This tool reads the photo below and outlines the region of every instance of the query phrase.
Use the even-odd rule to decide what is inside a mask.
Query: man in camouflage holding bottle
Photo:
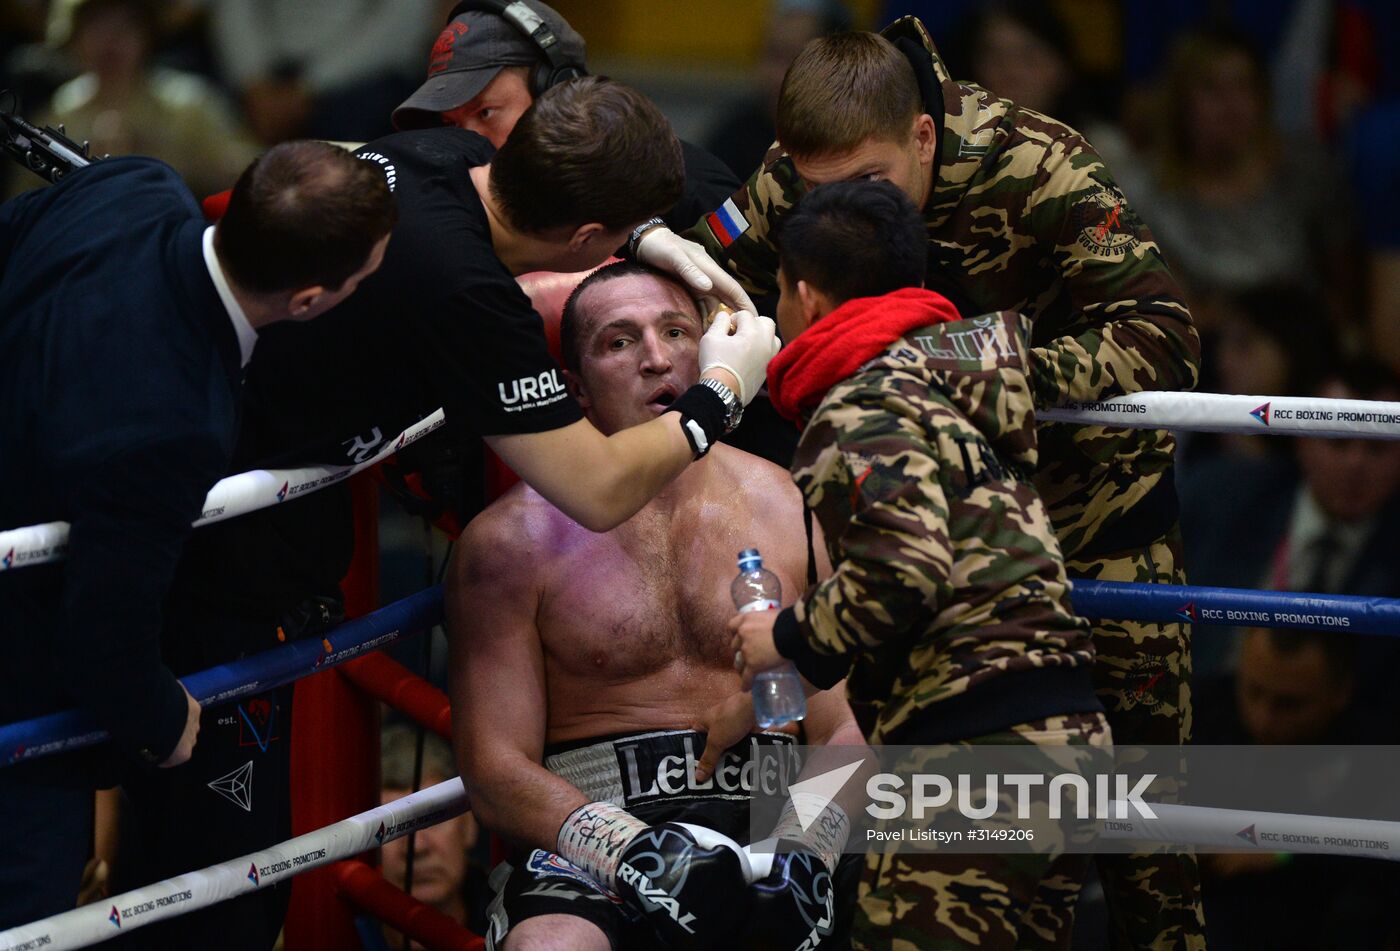
[[[888,182],[826,184],[807,194],[783,225],[778,320],[788,344],[770,366],[769,389],[776,411],[805,425],[791,471],[827,542],[833,573],[782,611],[739,614],[728,623],[744,680],[789,658],[817,689],[844,679],[872,744],[914,748],[886,768],[900,776],[930,773],[952,749],[1010,744],[1048,748],[1036,756],[1064,764],[1106,754],[1110,732],[1090,675],[1093,653],[1087,623],[1073,614],[1064,564],[1045,506],[1029,480],[1038,458],[1023,319],[1007,312],[962,318],[944,296],[921,288],[927,268],[920,214],[903,192]],[[853,938],[862,950],[976,946],[1001,951],[1058,947],[1067,941],[1088,858],[1042,836],[1034,853],[1009,856],[878,850],[868,853]],[[948,814],[936,820],[940,830],[959,820]]]
[[[1028,379],[1037,406],[1096,400],[1145,389],[1189,390],[1197,380],[1200,344],[1181,294],[1154,241],[1090,145],[1070,127],[951,77],[921,22],[906,16],[877,34],[851,33],[815,40],[796,58],[784,81],[777,114],[778,141],[743,189],[689,232],[753,294],[776,290],[775,229],[808,187],[832,181],[890,180],[921,210],[928,240],[928,287],[945,295],[965,315],[1014,310],[1032,321]],[[1047,506],[1071,576],[1117,581],[1184,584],[1172,467],[1174,443],[1168,432],[1051,424],[1039,426],[1040,462],[1034,481]],[[1095,684],[1118,745],[1186,743],[1190,736],[1189,627],[1103,620],[1093,627]],[[1193,855],[1100,856],[1097,866],[1109,900],[1115,948],[1203,948],[1204,927]]]

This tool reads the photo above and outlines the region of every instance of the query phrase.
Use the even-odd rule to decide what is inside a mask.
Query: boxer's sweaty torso
[[[576,524],[531,490],[519,486],[507,497],[538,555],[534,570],[539,598],[536,619],[544,651],[549,710],[546,742],[551,744],[620,733],[691,727],[710,706],[740,688],[725,623],[735,613],[728,587],[737,573],[736,554],[743,548],[757,546],[783,584],[784,604],[790,603],[804,584],[806,558],[800,496],[782,469],[721,445],[631,520],[607,534],[596,534]]]

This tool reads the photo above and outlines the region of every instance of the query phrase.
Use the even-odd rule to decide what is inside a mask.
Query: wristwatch
[[[724,403],[726,411],[725,424],[726,433],[733,432],[739,425],[743,415],[744,406],[733,391],[726,385],[718,380],[706,377],[701,377],[698,382],[718,395]]]
[[[627,243],[627,249],[630,256],[635,259],[637,250],[637,246],[642,236],[655,227],[664,227],[667,223],[660,217],[653,217],[639,224],[631,233]]]

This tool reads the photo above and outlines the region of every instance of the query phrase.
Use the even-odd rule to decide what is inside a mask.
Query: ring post
[[[300,681],[296,686],[292,732],[292,821],[294,834],[302,834],[379,805],[378,704],[343,678],[337,670],[328,670]],[[337,951],[360,946],[351,909],[339,898],[335,873],[330,869],[315,869],[293,880],[291,903],[285,926],[287,951]],[[378,543],[378,487],[367,472],[350,479],[355,521],[355,548],[352,564],[342,584],[348,617],[359,617],[379,606]]]
[[[485,951],[485,941],[469,931],[458,922],[433,908],[422,903],[385,881],[379,870],[359,861],[349,860],[336,863],[325,870],[333,874],[345,899],[394,929],[408,936],[431,951]]]

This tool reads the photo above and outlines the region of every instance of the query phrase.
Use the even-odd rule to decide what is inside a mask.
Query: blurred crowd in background
[[[956,76],[1075,126],[1096,146],[1182,281],[1204,343],[1204,392],[1400,400],[1400,4],[1392,0],[933,0],[885,3],[814,0],[553,0],[588,42],[591,68],[637,86],[663,106],[682,136],[704,144],[744,179],[759,164],[773,137],[772,115],[784,69],[807,41],[829,31],[878,28],[906,13],[922,18]],[[39,124],[60,124],[99,154],[149,153],[173,164],[199,195],[224,190],[259,148],[295,136],[359,142],[390,132],[389,113],[422,81],[431,44],[453,4],[450,0],[0,0],[0,89],[13,90],[23,115]],[[1190,578],[1196,584],[1400,597],[1400,444],[1372,441],[1191,436],[1182,438],[1177,475]],[[1194,638],[1196,741],[1224,743],[1394,743],[1400,740],[1400,697],[1389,684],[1400,663],[1400,640],[1326,633],[1198,628]],[[1206,891],[1213,946],[1343,947],[1335,930],[1316,936],[1298,922],[1266,941],[1246,899],[1309,903],[1329,929],[1348,915],[1360,927],[1388,909],[1378,885],[1358,885],[1340,861],[1319,867],[1265,857],[1257,867],[1207,862],[1217,886]],[[411,524],[385,525],[386,567],[398,539],[420,559],[397,593],[386,575],[386,599],[422,587],[422,537]],[[5,195],[41,184],[13,165],[0,170]]]

